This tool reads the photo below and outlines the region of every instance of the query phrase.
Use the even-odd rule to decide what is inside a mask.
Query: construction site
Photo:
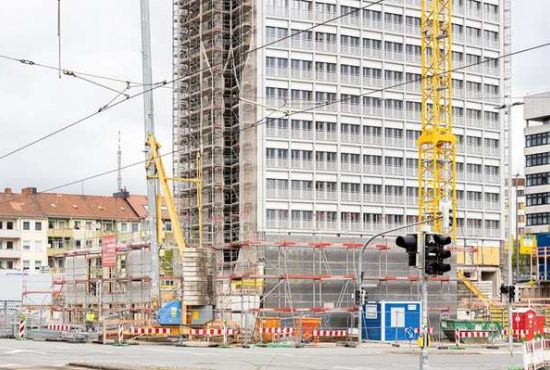
[[[338,13],[328,4],[306,2],[289,10],[303,13],[306,20],[288,19],[288,2],[240,0],[175,0],[173,6],[173,164],[173,177],[168,176],[158,142],[150,129],[146,138],[148,197],[147,230],[137,239],[102,230],[94,238],[101,242],[89,248],[63,250],[55,256],[61,261],[47,274],[40,274],[40,288],[29,288],[23,275],[21,300],[0,305],[0,334],[42,339],[113,342],[136,340],[181,342],[204,341],[228,344],[345,342],[368,340],[387,342],[410,341],[429,334],[440,341],[484,337],[488,342],[503,341],[511,330],[516,341],[544,333],[550,325],[550,303],[537,288],[539,276],[517,286],[514,316],[536,315],[535,326],[509,328],[507,296],[498,291],[507,273],[504,222],[504,149],[492,158],[476,157],[468,164],[463,141],[482,143],[467,136],[468,126],[475,127],[484,138],[504,140],[505,130],[494,116],[482,113],[487,103],[456,103],[460,111],[475,110],[489,122],[469,122],[453,108],[455,79],[467,80],[468,71],[453,72],[454,55],[452,11],[465,17],[463,8],[448,0],[394,0],[371,8],[381,15],[399,12],[402,27],[404,14],[414,14],[419,23],[409,24],[418,50],[414,79],[406,79],[413,87],[377,91],[371,86],[353,95],[353,86],[322,85],[331,79],[328,66],[338,57],[318,55],[337,51],[331,35],[361,39],[359,30],[350,29],[344,36],[344,26],[367,28],[368,9],[360,1]],[[432,233],[452,237],[450,271],[425,277],[424,266],[411,264],[410,256],[395,242],[398,235]],[[265,80],[262,76],[288,72],[289,64],[315,66],[316,73],[326,73],[325,79],[299,78],[302,82]],[[392,150],[367,141],[367,127],[374,127],[397,143]],[[505,71],[482,77],[506,88]],[[492,208],[470,207],[471,201],[491,198]],[[509,0],[499,1],[498,20],[510,11]],[[339,140],[328,140],[332,122],[341,127]],[[385,48],[386,58],[403,61],[403,49],[392,52]],[[358,65],[379,65],[360,59],[367,56],[357,45]],[[464,181],[465,169],[487,180]],[[285,60],[269,71],[265,64],[270,58]],[[496,21],[485,29],[510,32]],[[403,107],[421,107],[411,119]],[[507,70],[507,62],[483,54]],[[400,101],[401,116],[393,111],[393,101]],[[396,36],[383,34],[385,42],[396,43]],[[499,52],[510,46],[504,34]],[[162,220],[171,221],[170,239]],[[264,30],[264,14],[274,16]],[[316,52],[309,56],[304,55],[314,43]],[[456,332],[483,334],[458,337]],[[404,130],[412,143],[404,145]],[[422,292],[422,283],[427,282],[427,297]],[[419,312],[427,310],[427,324]],[[262,50],[265,43],[277,50]],[[384,106],[386,115],[375,113]]]

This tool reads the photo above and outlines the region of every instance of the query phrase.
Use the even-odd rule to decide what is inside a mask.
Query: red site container
[[[544,316],[537,316],[536,310],[528,309],[522,309],[517,312],[513,312],[513,322],[514,338],[518,340],[524,339],[528,341],[533,339],[537,335],[542,335],[544,331]]]

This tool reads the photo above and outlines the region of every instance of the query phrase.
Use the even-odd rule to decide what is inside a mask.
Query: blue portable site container
[[[369,302],[364,305],[363,328],[363,338],[367,340],[372,340],[386,342],[416,340],[419,336],[414,330],[420,328],[421,303],[418,301],[385,301]]]

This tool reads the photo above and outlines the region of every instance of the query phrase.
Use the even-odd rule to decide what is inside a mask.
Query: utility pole
[[[419,231],[417,239],[417,252],[419,257],[417,263],[420,268],[421,276],[421,335],[423,336],[421,352],[420,353],[420,370],[428,370],[428,304],[427,281],[425,266],[425,232]]]
[[[154,122],[153,95],[151,90],[152,84],[151,49],[150,32],[149,0],[140,0],[141,16],[142,59],[144,99],[144,113],[145,139],[146,141],[150,134],[154,136]],[[154,178],[156,172],[154,163],[151,163],[147,170],[148,219],[149,223],[151,264],[150,262],[151,294],[152,306],[156,309],[160,301],[160,281],[159,258],[159,251],[157,239],[157,225],[156,218],[160,216],[156,214],[157,210],[156,199],[158,184],[158,180]],[[146,162],[150,157],[150,147],[145,144],[145,156]],[[179,225],[174,225],[174,227],[179,227]]]
[[[512,129],[512,109],[514,106],[523,105],[523,102],[517,102],[509,104],[505,104],[495,109],[502,110],[506,109],[507,127],[508,136],[507,141],[508,150],[507,157],[508,166],[507,169],[507,194],[508,202],[507,206],[508,222],[508,228],[507,232],[508,240],[507,271],[507,282],[509,287],[513,285],[513,270],[512,255],[513,251],[512,238],[513,231],[511,207],[512,201],[512,136],[513,138]],[[510,354],[513,356],[513,337],[512,333],[513,321],[513,303],[508,299],[508,342]]]
[[[516,259],[516,281],[518,281],[520,274],[520,253],[519,249],[520,249],[519,231],[518,208],[519,204],[518,189],[518,184],[519,172],[515,176],[515,182],[514,186],[515,190],[515,236],[514,243]]]

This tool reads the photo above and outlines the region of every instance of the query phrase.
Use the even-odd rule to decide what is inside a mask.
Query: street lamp
[[[513,230],[511,220],[510,208],[512,195],[512,114],[512,107],[525,104],[522,102],[515,102],[511,104],[505,104],[495,108],[495,109],[500,110],[506,109],[507,118],[508,140],[508,163],[507,184],[508,206],[508,259],[507,274],[508,286],[512,286],[513,282],[512,275],[513,271],[512,262],[512,236]],[[510,353],[513,354],[513,335],[512,327],[513,329],[512,314],[512,303],[510,299],[508,299],[508,340]]]

